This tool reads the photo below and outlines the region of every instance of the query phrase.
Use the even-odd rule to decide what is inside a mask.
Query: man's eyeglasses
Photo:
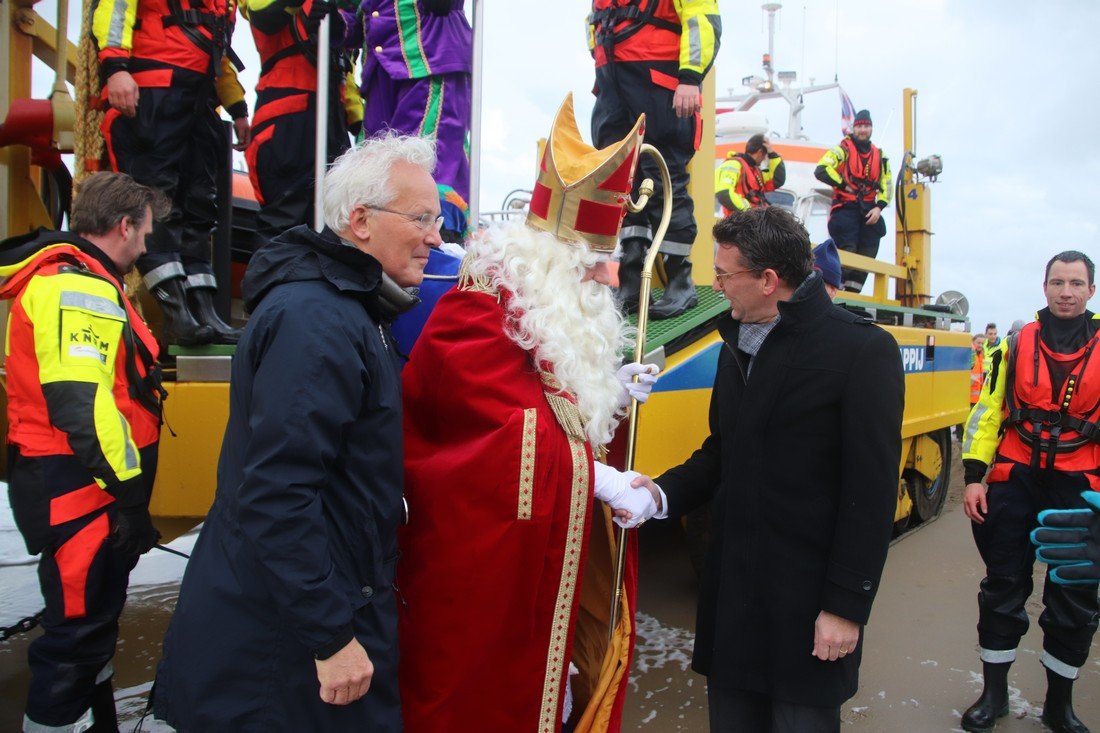
[[[378,206],[370,206],[367,208],[401,216],[414,223],[425,231],[433,231],[437,233],[441,230],[444,220],[444,215],[434,215],[430,213],[416,214],[407,213]]]
[[[756,272],[756,270],[751,269],[747,269],[731,272],[723,272],[716,268],[714,270],[714,277],[716,281],[720,283],[725,279],[737,275],[750,272]]]

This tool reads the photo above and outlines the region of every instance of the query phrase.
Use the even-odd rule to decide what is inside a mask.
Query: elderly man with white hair
[[[556,731],[568,717],[582,731],[595,719],[614,731],[625,689],[632,617],[629,608],[607,655],[611,579],[610,506],[621,523],[630,527],[657,511],[649,492],[629,486],[633,476],[599,462],[629,401],[628,390],[644,401],[656,370],[620,362],[630,339],[608,284],[607,260],[613,250],[641,144],[642,118],[624,140],[599,151],[582,142],[567,99],[544,149],[527,221],[493,227],[469,243],[457,286],[439,300],[404,369],[406,479],[411,522],[399,534],[402,557],[399,569],[402,706],[407,733],[458,731]],[[607,658],[618,654],[619,674],[598,685]],[[599,558],[607,561],[599,570],[586,565]]]
[[[338,158],[324,180],[324,229],[319,233],[300,225],[275,238],[252,258],[242,287],[251,316],[233,361],[229,416],[219,465],[217,494],[189,563],[166,639],[155,688],[155,714],[181,731],[400,731],[401,717],[397,682],[397,601],[393,587],[397,526],[404,520],[400,362],[388,325],[395,315],[416,301],[402,289],[420,284],[430,249],[439,245],[440,202],[432,175],[435,159],[432,141],[393,135],[367,141]]]

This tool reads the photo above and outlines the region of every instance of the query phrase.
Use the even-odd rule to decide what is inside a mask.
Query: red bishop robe
[[[628,570],[628,592],[617,639],[609,651],[606,638],[613,545],[606,512],[593,504],[592,455],[577,407],[549,372],[537,369],[530,356],[503,333],[505,295],[465,282],[441,298],[420,337],[403,372],[406,486],[410,522],[399,533],[402,556],[398,565],[402,709],[407,733],[471,731],[559,731],[570,660],[582,667],[582,675],[573,677],[575,720],[583,714],[587,730],[617,729],[625,690],[633,630],[633,555]],[[604,568],[588,574],[602,582],[597,589],[580,589],[590,535]]]

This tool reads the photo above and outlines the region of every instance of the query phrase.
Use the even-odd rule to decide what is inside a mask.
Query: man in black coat
[[[713,541],[701,580],[693,668],[708,678],[711,731],[769,731],[807,733],[839,730],[839,706],[856,692],[864,626],[868,619],[890,540],[897,491],[904,381],[897,343],[889,334],[867,320],[832,305],[813,263],[807,232],[791,214],[777,207],[736,212],[716,225],[715,288],[730,301],[732,313],[718,325],[724,344],[718,364],[709,416],[711,434],[686,462],[647,483],[668,515],[676,518],[713,499]]]
[[[402,288],[419,284],[430,249],[440,244],[440,203],[432,175],[436,157],[431,141],[392,135],[364,143],[339,158],[324,178],[324,231],[317,233],[302,225],[275,238],[252,258],[242,287],[251,316],[233,361],[229,418],[219,464],[217,493],[183,578],[178,603],[166,637],[155,689],[155,714],[181,731],[401,731],[401,717],[397,682],[396,529],[404,519],[402,418],[398,353],[388,325],[396,313],[416,302]]]

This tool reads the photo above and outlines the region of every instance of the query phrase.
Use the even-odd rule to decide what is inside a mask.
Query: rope
[[[104,143],[99,129],[104,115],[97,103],[101,92],[97,52],[90,27],[93,0],[84,0],[82,4],[82,15],[76,80],[74,138],[74,154],[75,158],[74,187],[92,172],[87,166],[88,161],[98,162],[102,156]]]

